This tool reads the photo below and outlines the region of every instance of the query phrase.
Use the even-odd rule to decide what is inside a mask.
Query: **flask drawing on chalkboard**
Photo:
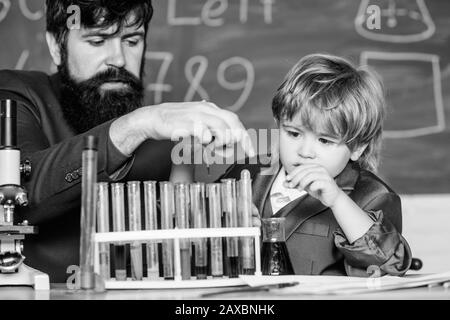
[[[422,41],[431,37],[436,31],[435,25],[430,15],[424,0],[362,0],[356,17],[354,22],[356,30],[360,35],[368,39],[372,40],[397,43],[405,43]],[[374,24],[370,22],[379,18],[379,24]]]

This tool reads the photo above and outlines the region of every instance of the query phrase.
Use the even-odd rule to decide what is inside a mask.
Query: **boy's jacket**
[[[270,168],[257,164],[236,164],[230,167],[221,178],[231,178],[240,179],[240,174],[243,169],[249,170],[252,178],[253,200],[262,218],[273,217],[285,217],[286,243],[295,274],[312,275],[333,275],[370,276],[375,272],[379,274],[402,275],[409,269],[411,262],[411,251],[405,239],[401,236],[402,224],[401,202],[399,196],[374,174],[360,168],[356,162],[349,162],[345,168],[335,179],[339,187],[361,208],[376,222],[366,233],[352,244],[348,243],[335,218],[331,209],[323,205],[320,201],[309,195],[304,196],[292,201],[273,215],[270,202],[270,193],[271,187],[279,171],[279,163]],[[246,159],[246,163],[252,163],[251,160]]]

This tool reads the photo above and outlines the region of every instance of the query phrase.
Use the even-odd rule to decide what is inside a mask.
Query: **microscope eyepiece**
[[[16,128],[17,124],[17,102],[13,100],[7,99],[0,101],[0,127],[1,131],[0,134],[0,146],[4,148],[16,148],[17,144],[17,132]]]

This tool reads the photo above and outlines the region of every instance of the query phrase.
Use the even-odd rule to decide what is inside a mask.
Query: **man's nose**
[[[313,158],[316,156],[314,139],[312,137],[304,136],[299,142],[299,144],[297,148],[297,153],[300,157],[305,158]]]
[[[108,55],[106,61],[107,66],[112,66],[120,68],[125,66],[125,58],[122,43],[119,38],[118,40],[114,39],[110,42],[110,44],[107,49],[108,51]]]

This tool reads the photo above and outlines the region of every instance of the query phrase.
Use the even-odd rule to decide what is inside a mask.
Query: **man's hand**
[[[324,167],[314,164],[305,164],[297,167],[290,173],[286,177],[285,187],[292,188],[297,188],[301,190],[304,190],[314,197],[321,201],[326,207],[333,207],[337,199],[343,192],[337,185],[334,179],[330,175]]]
[[[242,145],[243,149],[249,157],[253,157],[255,153],[249,136],[243,125],[235,113],[219,108],[215,104],[208,102],[184,102],[180,103],[168,103],[152,106],[143,107],[119,118],[112,123],[110,130],[110,137],[115,146],[123,153],[130,156],[138,146],[147,139],[164,140],[171,140],[175,141],[181,138],[192,136],[203,145],[207,145],[213,142],[214,147],[218,148],[238,143]]]

